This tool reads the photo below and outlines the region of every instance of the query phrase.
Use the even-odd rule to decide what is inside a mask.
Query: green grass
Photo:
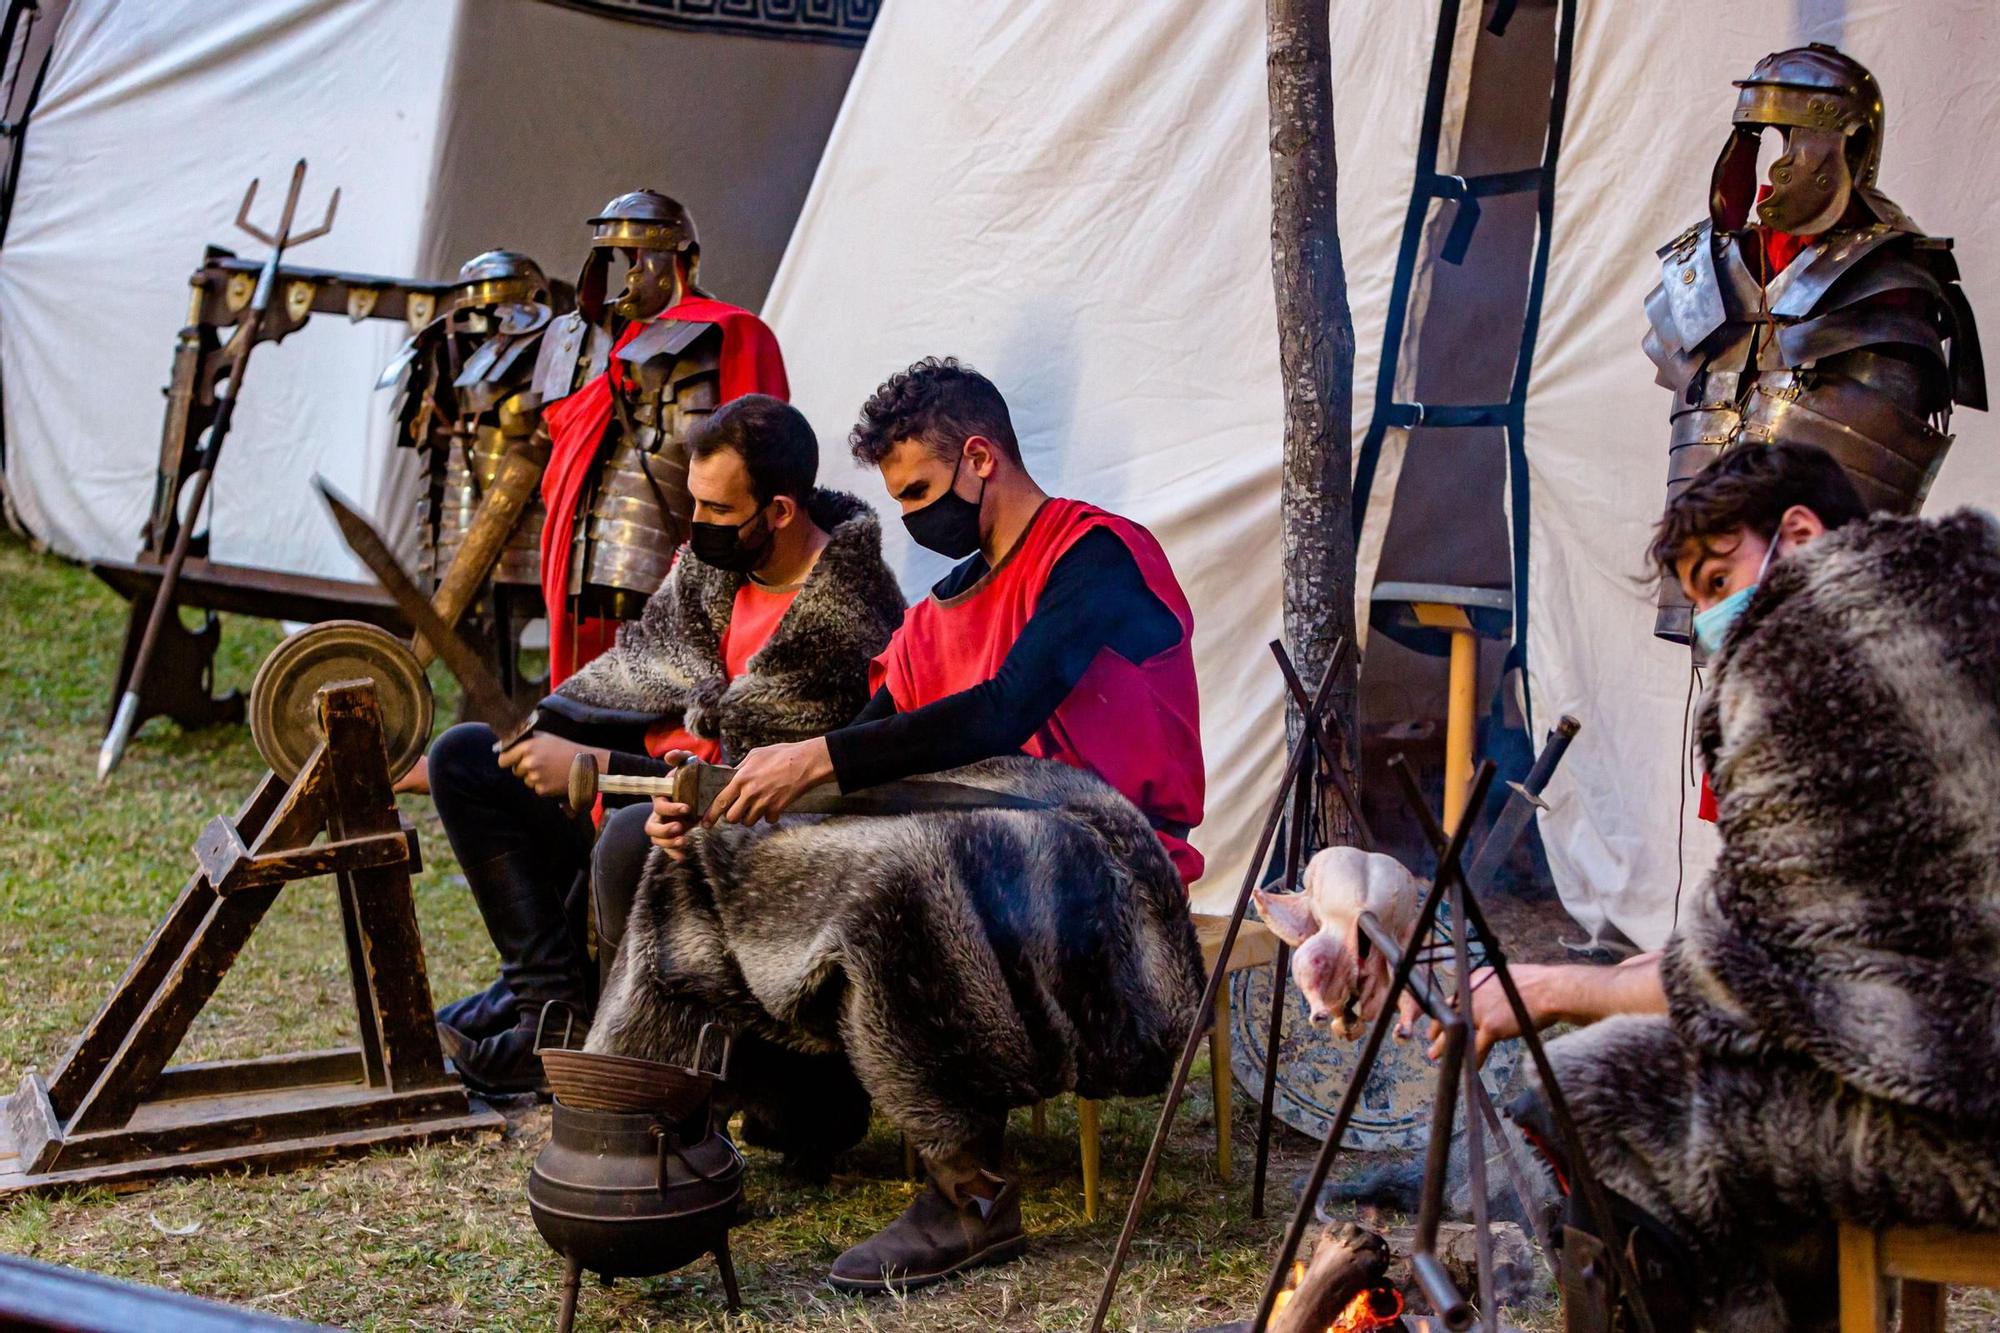
[[[92,771],[124,618],[123,606],[85,572],[0,534],[0,748],[0,1093],[31,1067],[48,1068],[95,1010],[192,871],[191,842],[205,820],[236,808],[263,771],[243,727],[188,733],[160,719],[142,729],[108,788],[96,788]],[[522,1195],[529,1166],[548,1133],[545,1109],[517,1107],[504,1137],[414,1148],[277,1175],[244,1173],[164,1181],[131,1193],[79,1192],[0,1203],[0,1249],[290,1316],[361,1329],[544,1329],[554,1322],[560,1266],[533,1232]],[[893,1217],[910,1198],[897,1140],[881,1123],[828,1187],[803,1186],[751,1149],[750,1219],[732,1236],[747,1309],[723,1316],[719,1283],[707,1261],[658,1279],[585,1287],[579,1329],[1068,1331],[1084,1328],[1159,1106],[1151,1099],[1103,1108],[1105,1212],[1095,1224],[1082,1217],[1072,1106],[1052,1105],[1045,1134],[1031,1135],[1021,1112],[1011,1134],[1033,1243],[1027,1260],[902,1300],[844,1298],[821,1282],[831,1258]],[[1238,1093],[1235,1183],[1216,1178],[1208,1080],[1198,1069],[1117,1299],[1113,1328],[1182,1330],[1223,1321],[1252,1309],[1284,1218],[1248,1220],[1251,1108]],[[351,996],[329,880],[287,889],[184,1042],[181,1061],[351,1043]],[[442,998],[486,981],[492,954],[427,799],[404,798],[426,852],[416,889],[431,984]],[[272,623],[230,618],[225,624],[216,683],[244,689],[280,631]],[[1314,1146],[1282,1131],[1272,1171],[1274,1210],[1285,1211]],[[1525,1329],[1554,1329],[1552,1313],[1510,1311]]]

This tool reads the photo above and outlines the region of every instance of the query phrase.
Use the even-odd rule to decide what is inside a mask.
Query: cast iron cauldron
[[[731,1310],[738,1308],[739,1295],[728,1247],[728,1229],[737,1218],[743,1194],[744,1163],[733,1144],[711,1124],[712,1088],[726,1076],[729,1043],[723,1038],[721,1067],[704,1071],[700,1052],[693,1070],[658,1065],[673,1093],[649,1109],[585,1109],[565,1103],[563,1083],[590,1078],[594,1061],[617,1061],[620,1075],[628,1078],[634,1061],[565,1051],[563,1080],[553,1070],[552,1136],[532,1168],[527,1190],[531,1216],[542,1238],[566,1260],[560,1331],[569,1333],[584,1270],[608,1277],[651,1276],[675,1270],[706,1254],[714,1254]]]

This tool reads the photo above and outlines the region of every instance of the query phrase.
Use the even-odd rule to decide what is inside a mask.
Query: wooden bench
[[[2000,1289],[2000,1233],[1979,1233],[1930,1228],[1888,1228],[1877,1230],[1842,1223],[1838,1242],[1841,1333],[1890,1333],[1890,1294],[1901,1283],[1901,1333],[1944,1333],[1947,1285]]]

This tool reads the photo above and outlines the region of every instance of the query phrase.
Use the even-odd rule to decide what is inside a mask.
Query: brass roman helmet
[[[1738,230],[1747,224],[1753,203],[1761,225],[1793,234],[1817,235],[1840,221],[1856,191],[1871,193],[1881,160],[1885,106],[1878,81],[1864,66],[1828,44],[1815,43],[1766,55],[1746,79],[1734,82],[1740,93],[1732,119],[1735,126],[1716,163],[1712,181],[1711,217],[1717,230]],[[1763,132],[1773,127],[1784,135],[1785,150],[1769,164],[1769,192],[1758,200],[1757,152]]]
[[[589,222],[593,230],[592,248],[576,283],[578,308],[594,323],[601,317],[607,293],[610,264],[619,250],[638,252],[638,262],[653,266],[664,261],[647,261],[646,251],[685,256],[688,286],[693,289],[699,262],[699,245],[693,219],[684,206],[670,197],[654,190],[637,190],[613,198]],[[658,287],[662,280],[660,274],[652,274],[647,285]]]
[[[496,248],[476,256],[460,267],[453,293],[453,307],[459,310],[525,303],[548,304],[550,295],[547,279],[535,261],[519,252]]]

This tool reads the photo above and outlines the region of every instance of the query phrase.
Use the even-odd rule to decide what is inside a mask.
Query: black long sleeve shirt
[[[898,712],[886,689],[879,689],[855,721],[825,738],[839,786],[847,791],[1020,751],[1074,688],[1101,651],[1108,649],[1139,664],[1176,644],[1183,637],[1179,620],[1150,590],[1128,548],[1113,532],[1099,528],[1084,535],[1054,564],[1028,621],[992,679],[908,712]],[[975,554],[933,588],[938,598],[963,594],[989,572],[983,556]]]

